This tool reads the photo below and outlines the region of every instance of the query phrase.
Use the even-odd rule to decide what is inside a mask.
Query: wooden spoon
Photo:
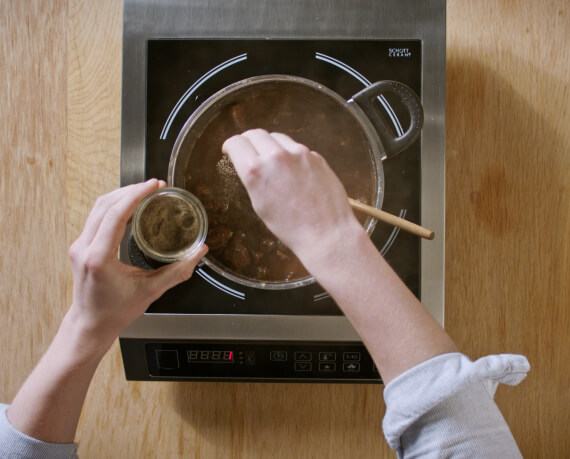
[[[435,233],[428,229],[404,219],[360,202],[351,198],[348,198],[350,204],[352,208],[384,222],[402,229],[416,235],[429,240],[434,239]]]

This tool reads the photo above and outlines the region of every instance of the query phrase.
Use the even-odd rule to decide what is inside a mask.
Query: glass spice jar
[[[181,188],[167,187],[155,191],[144,198],[138,206],[133,217],[132,230],[133,237],[140,251],[147,257],[153,260],[164,263],[171,263],[192,256],[204,244],[208,230],[208,221],[206,212],[202,204],[196,196]]]

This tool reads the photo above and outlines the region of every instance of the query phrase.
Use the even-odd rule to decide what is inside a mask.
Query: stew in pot
[[[200,199],[208,213],[209,229],[206,243],[209,247],[208,257],[234,274],[259,281],[274,282],[294,281],[310,276],[296,256],[272,234],[254,212],[247,194],[237,175],[229,158],[221,153],[221,146],[228,137],[253,128],[262,128],[272,132],[282,132],[323,155],[342,182],[349,196],[369,204],[374,202],[377,186],[373,156],[367,139],[354,118],[344,107],[340,109],[337,101],[321,95],[312,99],[307,92],[317,90],[293,84],[282,84],[257,88],[224,106],[216,107],[216,112],[191,147],[182,144],[181,148],[192,148],[185,170],[184,187]],[[367,217],[356,214],[362,224],[366,225]]]

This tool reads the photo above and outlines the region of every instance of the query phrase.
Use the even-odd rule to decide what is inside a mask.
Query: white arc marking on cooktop
[[[397,236],[399,234],[400,228],[396,227],[394,227],[392,231],[390,236],[383,247],[382,248],[380,252],[383,255],[385,255],[394,243]],[[407,210],[405,209],[401,209],[399,215],[400,218],[404,218],[407,212]]]
[[[200,268],[196,270],[196,273],[206,281],[215,287],[237,298],[244,300],[246,295],[242,292],[233,289],[218,281],[209,275],[204,271]]]
[[[169,130],[174,119],[182,107],[193,93],[205,82],[213,76],[232,65],[247,59],[247,53],[244,53],[222,63],[210,70],[202,76],[193,84],[189,88],[179,100],[171,112],[165,124],[161,133],[160,138],[162,140],[166,139]]]
[[[316,52],[316,59],[329,63],[343,70],[348,73],[360,82],[366,87],[371,86],[372,83],[360,73],[351,67],[339,60],[330,56],[328,56],[322,53]],[[403,129],[395,113],[390,105],[383,95],[377,97],[389,116],[397,132],[398,136],[402,136],[404,133]]]
[[[326,293],[328,292],[324,292],[319,294],[314,295],[314,302],[316,302],[324,299],[330,297],[330,294]]]

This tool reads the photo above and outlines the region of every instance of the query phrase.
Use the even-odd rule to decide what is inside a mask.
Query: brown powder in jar
[[[199,222],[194,208],[179,198],[172,196],[165,195],[156,197],[147,204],[139,218],[140,234],[150,248],[159,253],[168,254],[178,253],[190,247],[197,237],[199,230]]]

